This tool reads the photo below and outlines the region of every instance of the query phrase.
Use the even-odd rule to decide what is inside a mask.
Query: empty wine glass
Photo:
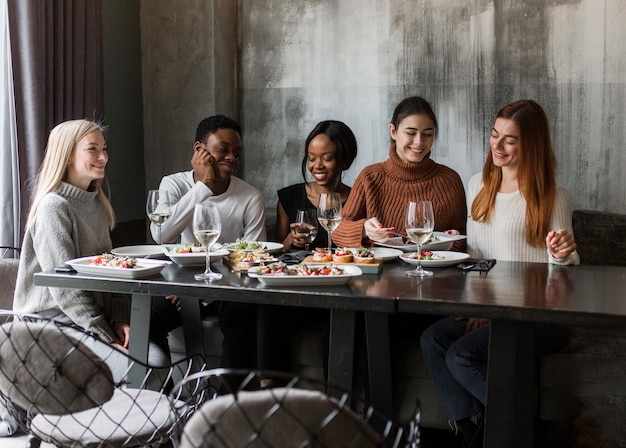
[[[298,225],[295,230],[298,235],[303,238],[306,238],[305,247],[307,251],[310,249],[310,245],[315,239],[317,237],[318,229],[317,213],[315,209],[297,209],[296,222]]]
[[[332,247],[332,232],[337,228],[341,221],[342,217],[342,207],[340,193],[334,192],[329,194],[323,193],[320,196],[318,206],[318,221],[328,233],[328,241],[329,251]]]
[[[171,211],[170,210],[169,195],[166,191],[161,192],[158,190],[149,190],[146,205],[146,209],[149,220],[157,226],[157,231],[158,237],[156,242],[161,246],[161,227],[163,223],[169,219]]]
[[[424,277],[434,275],[431,271],[424,270],[421,265],[421,247],[430,237],[434,229],[434,215],[431,201],[416,201],[414,202],[409,202],[407,207],[406,224],[406,229],[407,235],[417,246],[417,268],[407,272],[407,275],[412,276]]]
[[[218,280],[222,278],[222,274],[218,273],[212,272],[210,265],[210,254],[212,245],[218,240],[221,232],[221,219],[217,207],[211,203],[195,204],[193,219],[193,232],[195,237],[206,249],[206,268],[204,272],[200,274],[195,274],[195,279],[200,280]]]

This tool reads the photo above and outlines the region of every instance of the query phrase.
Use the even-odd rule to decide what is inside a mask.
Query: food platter
[[[162,245],[162,253],[168,257],[177,264],[181,266],[204,266],[206,263],[206,248],[197,248],[198,252],[180,253],[174,251],[178,248],[186,247],[186,245],[165,244],[167,245]],[[229,254],[228,250],[224,248],[218,248],[220,249],[214,250],[210,253],[210,262],[213,263],[217,261],[224,256]]]
[[[266,242],[260,241],[262,242],[251,242],[253,243],[257,243],[261,245],[261,247],[257,249],[242,249],[234,247],[239,243],[233,242],[224,244],[223,247],[231,251],[240,250],[246,252],[251,252],[255,250],[265,249],[269,253],[276,253],[281,251],[284,247],[283,243],[271,242]]]
[[[450,249],[455,241],[459,240],[466,239],[467,235],[450,235],[445,232],[433,232],[433,235],[439,240],[435,242],[424,244],[421,250],[438,251],[444,250],[445,251]],[[383,243],[375,242],[377,246],[401,250],[404,252],[412,252],[416,251],[416,246],[413,242],[406,243],[406,237],[394,237]]]
[[[426,267],[443,267],[455,265],[466,259],[470,258],[469,254],[460,252],[448,251],[432,251],[434,255],[441,257],[441,259],[433,260],[421,260],[421,266]],[[400,259],[410,264],[414,265],[418,265],[418,259],[413,258],[414,254],[407,254],[400,256]]]
[[[97,257],[89,256],[66,261],[66,264],[70,266],[79,273],[86,274],[90,274],[102,276],[133,279],[146,277],[158,273],[166,266],[171,263],[170,261],[146,259],[138,259],[136,268],[128,269],[90,265],[91,261]]]
[[[295,275],[279,275],[259,274],[256,267],[248,270],[248,276],[259,280],[262,284],[278,286],[293,286],[314,285],[318,286],[327,285],[339,285],[348,283],[353,277],[363,275],[360,267],[343,265],[344,274],[340,275],[301,276]]]
[[[161,246],[157,245],[136,245],[132,246],[128,246],[118,247],[111,250],[111,254],[118,256],[125,256],[137,258],[157,258],[164,259],[165,257],[163,252]]]
[[[383,247],[374,247],[370,249],[374,253],[376,258],[380,259],[384,262],[385,261],[389,261],[393,260],[397,258],[404,253],[402,250]]]

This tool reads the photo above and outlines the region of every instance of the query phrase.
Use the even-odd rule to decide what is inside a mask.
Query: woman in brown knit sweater
[[[371,246],[374,241],[383,242],[390,238],[390,232],[405,234],[405,214],[408,201],[427,200],[432,201],[435,218],[435,231],[456,230],[465,235],[467,214],[465,192],[460,176],[453,170],[432,160],[430,156],[437,129],[437,119],[429,103],[421,97],[408,97],[396,106],[389,128],[392,142],[389,152],[389,157],[386,161],[368,166],[358,175],[342,213],[343,217],[340,225],[333,233],[333,242],[338,246],[348,247]],[[465,239],[455,242],[454,250],[462,250],[465,246]]]

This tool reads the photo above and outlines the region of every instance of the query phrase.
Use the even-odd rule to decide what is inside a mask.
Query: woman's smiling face
[[[497,118],[492,129],[490,139],[490,147],[492,159],[494,165],[503,168],[517,169],[518,161],[519,137],[519,128],[514,120],[502,118]]]
[[[103,179],[105,175],[105,170],[108,160],[108,156],[106,144],[102,131],[96,130],[88,134],[77,142],[71,155],[67,169],[65,181],[77,187],[87,190],[93,180],[99,179]]]
[[[307,167],[317,184],[325,186],[333,186],[336,181],[337,176],[339,176],[341,171],[337,164],[335,156],[335,146],[326,134],[319,134],[311,140],[307,149],[308,158]]]
[[[401,160],[406,163],[411,163],[422,162],[430,153],[435,137],[435,125],[431,118],[425,114],[414,114],[406,117],[400,122],[397,128],[392,124],[390,124],[390,134],[392,139],[396,144],[396,153]]]

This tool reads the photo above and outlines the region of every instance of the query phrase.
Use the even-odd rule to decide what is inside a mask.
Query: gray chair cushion
[[[236,395],[225,395],[204,403],[198,411],[194,413],[185,426],[181,441],[181,448],[216,447],[293,447],[304,446],[361,447],[384,446],[383,441],[373,429],[354,412],[321,392],[301,389],[279,388],[261,391],[240,392]],[[310,441],[312,445],[307,445],[305,441]]]
[[[110,369],[98,356],[68,333],[62,331],[52,322],[13,321],[0,326],[0,390],[17,405],[27,411],[35,413],[59,414],[80,411],[94,407],[109,400],[113,394],[113,381]]]
[[[583,210],[575,210],[572,215],[574,235],[578,247],[577,249],[581,259],[581,263],[597,265],[626,265],[626,215],[595,211]]]
[[[173,418],[170,413],[170,403],[167,396],[155,391],[124,388],[115,390],[112,398],[102,406],[73,414],[60,416],[40,414],[34,417],[31,423],[31,429],[35,435],[45,442],[63,446],[101,447],[106,440],[106,446],[139,446],[144,443],[155,440],[165,440],[173,422]]]

